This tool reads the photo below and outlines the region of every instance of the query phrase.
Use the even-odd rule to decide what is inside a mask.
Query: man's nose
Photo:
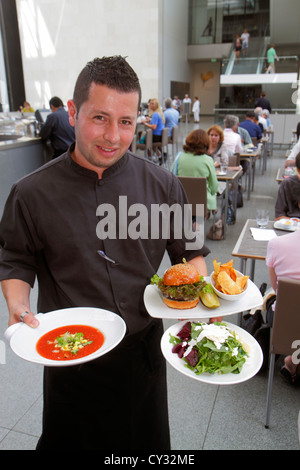
[[[115,143],[119,141],[119,128],[118,123],[113,122],[109,122],[106,127],[105,130],[104,137],[108,142]]]

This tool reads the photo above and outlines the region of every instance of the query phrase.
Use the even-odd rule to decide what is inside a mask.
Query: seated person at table
[[[239,126],[238,127],[238,132],[241,138],[242,143],[244,146],[248,145],[252,145],[253,143],[250,135],[248,131],[245,129]]]
[[[267,125],[267,129],[269,129],[271,125],[270,116],[269,118],[270,114],[268,109],[263,109],[262,112],[262,117],[266,119]]]
[[[149,105],[149,107],[152,112],[152,116],[150,121],[149,123],[146,119],[145,126],[152,129],[153,133],[153,142],[161,142],[162,138],[162,132],[165,126],[165,118],[158,100],[156,99],[151,99]]]
[[[267,121],[265,117],[263,115],[263,109],[260,107],[256,107],[254,111],[258,119],[258,122],[261,128],[263,133],[266,131],[267,131],[268,127]]]
[[[177,165],[177,176],[198,177],[202,177],[206,178],[207,190],[207,208],[208,212],[217,210],[217,201],[216,196],[218,189],[218,182],[214,165],[212,158],[207,154],[210,142],[207,132],[201,129],[193,130],[186,138],[186,141],[183,147],[183,151],[180,156]]]
[[[239,124],[239,127],[241,127],[247,130],[251,137],[257,138],[257,141],[261,140],[261,139],[263,135],[262,131],[260,127],[256,122],[257,118],[254,112],[255,111],[247,111],[246,115],[245,116],[245,121]]]
[[[48,115],[45,123],[40,131],[40,136],[42,140],[46,142],[49,138],[53,150],[52,159],[56,158],[68,150],[70,146],[75,140],[75,132],[69,121],[69,115],[64,106],[62,101],[59,97],[55,96],[49,100],[49,105],[52,112]]]
[[[243,153],[243,148],[240,135],[238,134],[239,118],[233,115],[227,115],[224,120],[224,143],[231,154],[238,153]]]
[[[276,299],[277,283],[278,278],[283,277],[300,280],[300,252],[299,248],[300,240],[300,231],[297,230],[293,233],[278,237],[276,237],[269,241],[267,249],[266,264],[267,264],[270,283],[275,293],[275,295],[267,301],[267,308],[266,319],[268,324],[272,327]],[[281,370],[281,374],[292,384],[300,383],[300,365],[293,364],[291,355],[285,358],[285,364]]]
[[[219,167],[221,164],[228,165],[229,157],[229,152],[224,142],[224,136],[223,129],[218,125],[212,125],[207,131],[209,138],[210,142],[207,154],[213,158],[215,167]]]
[[[166,110],[164,111],[165,123],[165,127],[169,128],[168,136],[172,138],[172,133],[173,127],[178,126],[179,118],[179,113],[176,108],[175,109],[172,105],[172,101],[169,97],[165,100],[165,104]]]
[[[239,117],[232,115],[227,115],[224,120],[224,142],[227,148],[231,155],[238,153],[240,154],[243,153],[243,148],[241,136],[238,132],[239,124]],[[248,170],[249,164],[247,161],[243,160],[241,164],[244,174]]]
[[[291,152],[287,158],[287,159],[285,162],[285,168],[293,166],[294,168],[295,164],[297,154],[300,152],[300,137],[299,139],[292,149]]]
[[[21,112],[25,112],[34,113],[34,109],[32,107],[29,102],[25,101],[24,100],[23,106],[20,106],[20,110]]]
[[[295,217],[300,218],[300,154],[299,152],[295,160],[297,171],[297,175],[290,176],[282,181],[279,187],[277,198],[275,205],[275,220],[286,218]]]

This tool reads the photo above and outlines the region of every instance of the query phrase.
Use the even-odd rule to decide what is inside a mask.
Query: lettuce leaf
[[[203,276],[200,276],[199,282],[192,284],[187,284],[179,286],[165,286],[162,277],[161,279],[156,273],[151,279],[150,284],[157,285],[163,294],[168,297],[175,300],[188,300],[193,299],[199,296],[201,289],[207,284],[204,280]]]

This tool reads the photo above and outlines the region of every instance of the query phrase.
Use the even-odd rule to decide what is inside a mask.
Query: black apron
[[[161,321],[154,321],[140,333],[125,337],[121,344],[112,351],[96,360],[78,366],[58,367],[44,367],[44,401],[43,432],[37,446],[37,450],[73,449],[78,450],[164,450],[170,449],[166,378],[166,365],[160,349],[160,341],[163,330]]]

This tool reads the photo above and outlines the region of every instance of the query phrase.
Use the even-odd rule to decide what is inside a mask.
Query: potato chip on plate
[[[249,276],[245,276],[233,267],[233,260],[226,263],[222,264],[215,259],[213,262],[214,267],[214,271],[211,275],[211,283],[217,295],[222,298],[228,300],[236,300],[247,291],[247,283]]]

